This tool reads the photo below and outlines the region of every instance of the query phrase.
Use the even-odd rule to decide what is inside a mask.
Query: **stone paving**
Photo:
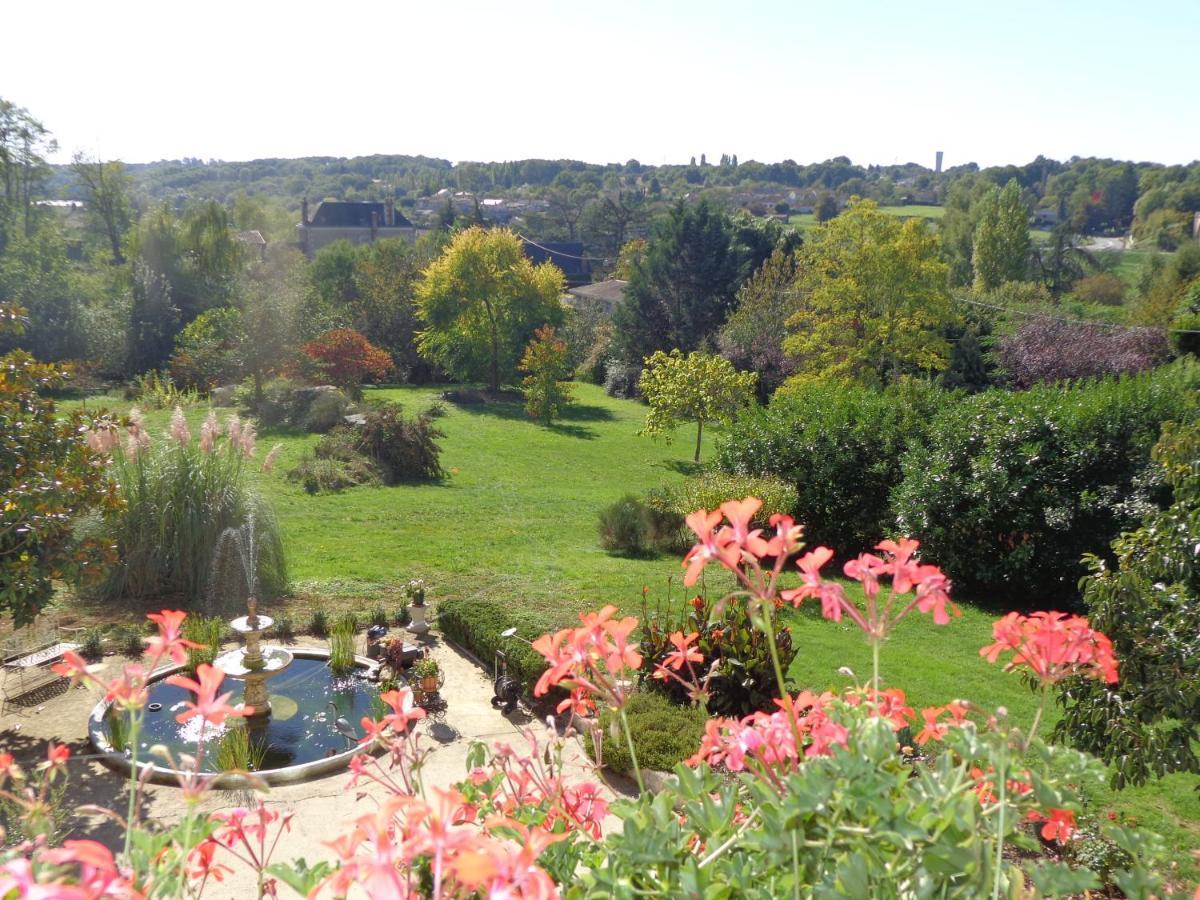
[[[95,760],[89,760],[86,721],[97,698],[94,688],[64,688],[63,683],[30,698],[26,705],[8,704],[0,718],[0,751],[11,750],[22,764],[44,758],[46,741],[66,742],[72,749],[71,778],[64,804],[72,809],[89,804],[124,812],[128,801],[126,781]],[[425,745],[432,748],[422,773],[426,787],[449,785],[464,778],[469,742],[503,740],[519,748],[524,740],[519,729],[530,725],[541,735],[547,734],[547,726],[532,719],[523,709],[506,717],[491,705],[491,676],[466,655],[432,636],[424,639],[445,673],[443,693],[449,703],[444,725],[421,723]],[[295,811],[291,829],[281,840],[274,859],[285,860],[302,857],[312,862],[331,857],[323,842],[335,837],[338,825],[369,811],[382,789],[372,786],[347,791],[348,774],[342,772],[304,783],[274,787],[264,796],[268,806]],[[179,790],[173,787],[149,785],[145,792],[143,817],[168,821],[178,817],[183,807]],[[235,864],[235,874],[219,884],[210,883],[205,898],[252,898],[255,894],[253,877]],[[96,838],[116,848],[120,827],[105,817],[81,815],[74,820],[74,835]],[[209,811],[247,804],[245,792],[213,791],[205,799],[204,808]],[[568,767],[583,776],[593,769],[577,741],[568,742]],[[116,670],[124,661],[122,657],[105,657],[105,668]],[[299,639],[296,645],[319,645],[316,641]],[[280,885],[281,897],[292,893]]]

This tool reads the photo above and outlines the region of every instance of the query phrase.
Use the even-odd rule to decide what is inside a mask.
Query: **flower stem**
[[[999,798],[997,843],[994,880],[992,896],[993,900],[1000,900],[1001,878],[1003,867],[1003,857],[1005,818],[1007,768],[1006,764],[1002,764],[1001,768],[998,774],[998,794]]]
[[[131,711],[128,744],[130,751],[130,761],[131,769],[130,774],[129,793],[123,854],[124,859],[128,864],[136,807],[137,792],[139,785],[139,774],[137,766],[137,756],[141,719],[141,713]]]
[[[640,769],[625,709],[622,707],[619,711],[619,715],[626,740],[639,790],[642,794],[646,790]]]
[[[878,705],[879,699],[879,667],[880,647],[878,638],[872,638],[871,642],[872,652],[872,681],[875,697],[875,701]]]

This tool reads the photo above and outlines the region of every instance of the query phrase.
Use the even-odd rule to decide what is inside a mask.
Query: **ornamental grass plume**
[[[191,434],[181,406],[176,405],[172,414],[169,427],[166,435],[171,438],[181,447],[187,446],[191,440]]]
[[[199,446],[200,451],[206,454],[211,453],[214,447],[216,439],[220,432],[220,428],[217,416],[215,410],[210,410],[202,425]]]

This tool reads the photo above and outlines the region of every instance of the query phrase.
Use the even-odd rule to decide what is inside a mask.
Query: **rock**
[[[224,385],[214,388],[211,392],[210,398],[213,406],[220,407],[228,407],[236,405],[234,399],[237,388],[237,385]]]
[[[366,423],[366,415],[362,413],[355,413],[344,416],[343,419],[346,424],[357,427],[363,427]]]

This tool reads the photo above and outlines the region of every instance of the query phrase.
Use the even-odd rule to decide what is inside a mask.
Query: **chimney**
[[[301,206],[302,224],[306,226],[309,225],[308,203],[307,198],[303,198]]]
[[[386,219],[385,219],[387,227],[393,227],[395,224],[395,218],[394,199],[390,197],[385,200]]]

